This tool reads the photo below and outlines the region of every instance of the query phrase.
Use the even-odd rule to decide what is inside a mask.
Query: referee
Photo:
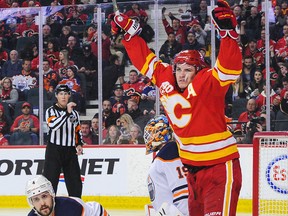
[[[62,170],[64,174],[66,186],[69,196],[72,196],[81,198],[82,190],[82,186],[79,162],[78,161],[78,155],[84,154],[82,148],[83,144],[80,126],[79,115],[77,111],[72,108],[77,105],[73,102],[69,102],[69,98],[71,97],[71,90],[67,85],[61,84],[56,87],[55,94],[58,102],[46,110],[45,118],[49,128],[49,141],[46,147],[44,169],[43,174],[52,184],[56,194],[59,180],[59,176]]]

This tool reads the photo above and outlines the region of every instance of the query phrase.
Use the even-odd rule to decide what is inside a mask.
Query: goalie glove
[[[234,39],[237,39],[238,37],[238,33],[236,30],[237,25],[237,21],[235,16],[233,12],[230,8],[229,4],[224,0],[218,0],[217,3],[218,7],[214,8],[212,11],[212,20],[221,38],[225,38],[225,37],[229,36]]]
[[[141,33],[142,29],[137,21],[129,18],[128,16],[124,14],[119,12],[119,10],[115,12],[114,20],[115,24],[125,31],[124,38],[127,41],[129,41],[133,36]],[[115,26],[112,21],[111,25],[112,27],[112,32],[113,30],[113,26],[116,30]]]
[[[178,210],[176,206],[172,205],[167,204],[169,203],[164,202],[160,207],[156,213],[155,216],[183,216],[183,214]]]

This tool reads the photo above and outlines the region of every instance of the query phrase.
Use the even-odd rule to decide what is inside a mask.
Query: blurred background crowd
[[[59,84],[66,84],[72,89],[72,100],[77,103],[77,109],[81,117],[81,129],[84,141],[88,144],[143,144],[143,130],[148,120],[158,112],[163,114],[163,105],[156,106],[157,91],[149,79],[141,75],[132,65],[121,41],[124,35],[120,32],[116,35],[111,34],[111,21],[114,15],[111,0],[104,1],[56,0],[0,0],[0,101],[0,145],[39,145],[39,129],[43,125],[39,120],[39,98],[43,98],[44,110],[55,103],[54,89]],[[225,100],[225,113],[227,117],[227,127],[233,132],[239,143],[252,143],[253,133],[266,130],[266,79],[269,79],[270,99],[270,109],[271,130],[280,131],[288,130],[288,0],[272,0],[266,17],[261,0],[228,0],[235,15],[240,29],[239,46],[243,54],[243,66],[241,75],[228,91]],[[211,65],[211,22],[209,14],[210,0],[194,0],[192,1],[159,1],[159,24],[155,27],[154,1],[119,1],[120,11],[139,22],[143,29],[140,36],[147,42],[152,51],[156,53],[163,62],[173,64],[173,58],[180,50],[198,50],[207,63]],[[269,47],[265,47],[265,17],[269,18]],[[101,33],[98,32],[97,8],[101,6]],[[265,65],[265,52],[269,52],[270,67]],[[43,18],[40,26],[39,23],[38,8],[42,8]],[[155,47],[155,39],[156,27],[160,36],[156,38],[160,48]],[[219,46],[219,38],[215,37],[216,57]],[[43,52],[39,52],[40,40],[43,46]],[[43,95],[39,96],[39,87],[43,89]],[[43,28],[39,36],[39,26]],[[96,108],[101,102],[101,110]],[[44,66],[39,67],[40,59]],[[99,82],[102,87],[99,95]],[[102,138],[99,142],[99,132]],[[102,123],[100,127],[99,117]],[[43,80],[43,84],[38,82]]]

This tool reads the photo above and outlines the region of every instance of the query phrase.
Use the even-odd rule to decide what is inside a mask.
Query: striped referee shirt
[[[54,105],[50,107],[46,110],[45,117],[47,123],[49,128],[49,141],[51,144],[55,144],[61,146],[72,146],[83,145],[82,136],[80,128],[80,120],[78,112],[74,110],[73,109],[71,113],[68,113],[66,107],[65,109],[58,107],[55,103]]]

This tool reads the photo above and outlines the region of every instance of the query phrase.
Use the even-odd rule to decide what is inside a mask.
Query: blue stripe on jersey
[[[178,158],[179,158],[178,148],[176,142],[169,142],[163,146],[158,153],[155,158],[158,157],[164,160],[172,160]]]
[[[188,188],[188,184],[183,184],[185,185],[182,185],[173,189],[172,192],[172,193],[176,193],[175,192],[183,189]]]
[[[173,200],[173,203],[175,203],[181,200],[188,199],[188,195],[185,195],[181,196]]]

